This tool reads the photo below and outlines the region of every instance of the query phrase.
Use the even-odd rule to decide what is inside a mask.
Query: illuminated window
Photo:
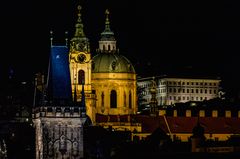
[[[85,82],[85,72],[83,70],[79,70],[78,73],[78,84],[84,84]]]
[[[129,108],[132,108],[132,98],[131,91],[129,91]]]
[[[115,90],[112,90],[110,96],[110,107],[113,108],[117,108],[117,94]]]

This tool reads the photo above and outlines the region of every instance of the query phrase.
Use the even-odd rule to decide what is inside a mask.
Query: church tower
[[[95,92],[96,98],[96,113],[106,115],[121,115],[136,114],[137,110],[136,97],[136,73],[134,68],[130,61],[124,56],[120,53],[116,46],[117,41],[115,40],[114,33],[110,28],[109,13],[107,9],[105,13],[106,14],[105,27],[104,31],[101,33],[101,37],[99,41],[99,47],[97,51],[97,55],[92,58],[92,88]]]
[[[71,41],[70,48],[66,45],[53,45],[51,36],[51,48],[48,73],[47,82],[42,81],[44,88],[43,90],[48,90],[46,95],[44,91],[41,100],[45,100],[44,101],[36,103],[33,112],[33,121],[36,132],[35,136],[36,146],[36,159],[79,159],[84,158],[84,142],[83,138],[84,134],[84,127],[92,124],[86,111],[91,110],[87,107],[87,103],[89,107],[89,98],[91,98],[91,72],[89,44],[88,41],[83,32],[83,27],[80,16],[80,6],[78,6],[78,17],[75,34]],[[38,85],[36,82],[36,90]]]
[[[94,107],[95,96],[92,92],[91,85],[91,56],[89,42],[88,38],[85,35],[81,18],[81,6],[79,5],[77,9],[78,9],[78,17],[77,22],[75,25],[75,33],[73,37],[70,42],[69,59],[69,65],[71,81],[72,94],[73,100],[77,100],[74,102],[80,102],[81,100],[82,85],[84,85],[85,96],[86,104],[86,109],[87,113],[92,120],[94,121],[94,117],[92,108]]]

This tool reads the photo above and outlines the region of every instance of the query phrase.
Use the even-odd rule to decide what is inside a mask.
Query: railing
[[[32,117],[34,118],[43,117],[84,117],[86,115],[85,110],[85,109],[81,107],[65,106],[44,106],[42,107],[38,107],[33,109],[33,113]]]

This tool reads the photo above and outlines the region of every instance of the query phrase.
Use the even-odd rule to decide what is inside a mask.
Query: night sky
[[[92,54],[95,55],[95,49],[97,48],[100,35],[104,28],[104,11],[108,8],[110,12],[111,29],[114,31],[120,53],[127,57],[133,64],[138,74],[142,76],[150,75],[173,74],[180,75],[190,73],[206,76],[219,76],[224,82],[224,87],[230,88],[235,90],[240,89],[240,64],[239,60],[240,46],[240,22],[240,2],[231,0],[215,1],[151,1],[123,0],[82,0],[82,17],[85,32],[90,41]],[[32,0],[12,1],[1,2],[0,6],[1,34],[1,55],[0,62],[1,80],[5,78],[9,69],[13,69],[16,76],[21,79],[26,80],[33,78],[33,74],[39,71],[46,72],[50,48],[49,31],[53,30],[55,44],[64,43],[64,32],[68,31],[71,38],[76,20],[76,8],[77,0],[54,0],[48,1]]]

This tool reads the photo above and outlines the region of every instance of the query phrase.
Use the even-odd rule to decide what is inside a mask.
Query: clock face
[[[80,63],[84,63],[86,59],[86,56],[84,54],[80,54],[78,57],[78,59]]]

